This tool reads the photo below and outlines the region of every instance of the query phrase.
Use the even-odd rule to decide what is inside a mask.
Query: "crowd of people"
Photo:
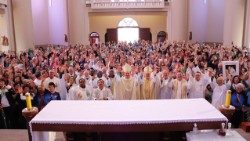
[[[22,116],[22,109],[26,107],[25,96],[27,92],[31,93],[33,105],[41,109],[47,105],[51,100],[134,100],[157,99],[175,99],[198,98],[205,98],[214,106],[219,109],[224,103],[227,90],[232,90],[231,103],[236,109],[231,121],[236,128],[241,122],[250,118],[247,113],[250,106],[250,58],[247,50],[231,46],[223,46],[219,44],[211,44],[180,42],[174,42],[152,43],[145,41],[140,41],[136,43],[109,43],[89,46],[77,45],[67,47],[51,46],[44,48],[38,48],[32,49],[22,52],[18,55],[13,52],[0,53],[0,91],[1,105],[0,128],[26,128],[26,124],[25,120]],[[238,61],[239,65],[239,75],[234,71],[223,71],[223,61]]]

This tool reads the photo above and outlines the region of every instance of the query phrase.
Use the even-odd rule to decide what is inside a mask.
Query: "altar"
[[[30,127],[33,133],[33,141],[39,141],[39,133],[44,133],[48,131],[87,132],[108,132],[112,133],[119,132],[155,132],[178,131],[191,131],[193,127],[194,123],[196,123],[199,129],[217,129],[221,127],[221,123],[227,122],[227,118],[223,115],[220,112],[204,99],[178,99],[174,100],[131,100],[129,101],[125,100],[103,101],[52,101],[39,113],[31,120]],[[48,133],[43,135],[49,136]]]

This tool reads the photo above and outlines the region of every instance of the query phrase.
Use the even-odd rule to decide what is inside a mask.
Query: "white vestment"
[[[142,81],[140,95],[140,99],[144,100],[149,99],[156,99],[155,88],[155,80],[153,79],[147,80],[145,77]]]
[[[172,83],[170,79],[165,79],[161,82],[160,89],[160,99],[171,99],[172,93]]]
[[[212,105],[217,108],[218,108],[222,105],[224,104],[225,100],[225,96],[228,89],[226,85],[218,86],[219,85],[215,86],[214,91],[213,89],[212,101]]]
[[[139,87],[138,82],[133,78],[131,78],[127,79],[123,77],[120,79],[113,78],[115,79],[114,82],[114,95],[116,100],[134,100],[138,98],[137,94]]]
[[[155,83],[155,87],[154,92],[155,90],[156,99],[161,99],[161,77],[162,73],[160,71],[158,74],[157,72],[154,76]]]
[[[40,80],[36,78],[34,81],[35,85],[37,86],[41,86],[42,80]]]
[[[181,99],[181,94],[182,88],[181,81],[177,81],[177,92],[176,99]]]
[[[94,89],[92,95],[92,99],[97,100],[112,100],[113,98],[113,96],[110,89],[109,88],[105,88],[105,86],[102,90],[99,88]]]
[[[98,81],[101,79],[104,81],[105,87],[108,87],[108,83],[106,78],[104,76],[100,78],[98,78],[98,77],[93,80],[92,85],[93,88],[97,88],[98,86]]]
[[[60,80],[60,84],[58,90],[59,88],[59,92],[61,99],[62,100],[66,100],[67,94],[66,82],[63,76]]]
[[[71,88],[70,88],[69,92],[67,96],[67,100],[90,100],[92,96],[91,95],[91,89],[87,87],[83,88],[78,85],[76,86],[75,86]]]
[[[188,92],[189,90],[188,94],[189,92],[188,98],[203,98],[205,97],[204,93],[206,88],[206,83],[207,83],[203,78],[198,81],[192,77],[190,77],[188,83]]]

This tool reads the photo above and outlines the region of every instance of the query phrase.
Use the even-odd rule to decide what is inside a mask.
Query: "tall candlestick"
[[[231,91],[229,89],[226,94],[226,97],[224,106],[227,108],[229,108],[231,103]]]
[[[27,109],[30,110],[32,109],[32,106],[30,93],[26,93],[25,95],[26,97],[26,101]]]

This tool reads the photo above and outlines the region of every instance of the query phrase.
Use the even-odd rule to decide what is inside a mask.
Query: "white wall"
[[[7,36],[5,37],[9,38],[8,27],[8,23],[9,25],[8,21],[9,17],[8,19],[8,13],[7,8],[3,8],[5,9],[5,13],[4,14],[0,14],[0,48],[1,46],[0,51],[7,51],[9,50],[9,46],[3,46],[2,43],[2,36]],[[5,4],[7,5],[7,1],[5,0],[0,0],[0,3]]]
[[[0,3],[5,4],[7,4],[7,0],[0,0]]]
[[[189,0],[189,32],[192,32],[192,41],[197,41],[202,42],[206,40],[207,24],[207,4],[203,2],[205,1],[203,0]]]
[[[248,0],[247,2],[247,6],[246,9],[247,7],[246,16],[245,31],[244,46],[246,46],[249,50],[250,48],[250,1]]]
[[[157,40],[157,36],[158,32],[162,31],[166,31],[166,12],[154,12],[150,11],[150,12],[139,11],[135,12],[125,12],[127,13],[121,12],[113,12],[97,13],[99,12],[93,13],[89,13],[89,22],[90,32],[88,33],[94,32],[98,32],[100,39],[101,43],[105,43],[105,35],[107,31],[107,28],[117,28],[119,22],[123,19],[127,17],[133,18],[138,24],[140,28],[150,28],[150,31],[152,35],[152,42],[156,42]]]
[[[206,31],[207,29],[206,36],[206,42],[223,42],[224,23],[224,13],[225,1],[228,1],[226,0],[207,0],[207,12],[208,10],[207,19],[207,24]]]
[[[64,39],[64,34],[68,34],[68,25],[67,4],[67,0],[52,0],[50,5],[50,0],[32,0],[32,15],[33,19],[34,35],[34,39],[35,45],[45,45],[49,44],[60,45],[67,45],[67,44]]]
[[[69,38],[70,44],[83,44],[84,42],[84,25],[85,25],[83,13],[84,13],[84,8],[85,6],[82,0],[68,0],[68,4],[69,18]]]
[[[12,0],[13,4],[13,8],[14,24],[15,29],[16,45],[16,51],[18,52],[26,50],[30,48],[34,48],[34,44],[33,27],[32,15],[31,4],[31,0]]]
[[[243,37],[244,31],[243,33],[244,27],[244,22],[245,4],[245,0],[236,0],[238,1],[232,0],[227,0],[226,5],[225,3],[225,8],[224,27],[224,45],[231,45],[232,42],[236,45],[240,47],[242,47]]]
[[[51,44],[60,45],[67,45],[67,44],[64,40],[64,34],[68,34],[68,21],[67,16],[68,18],[67,11],[67,0],[53,0],[51,7],[50,5],[48,9],[49,13],[49,24],[50,42]]]
[[[175,0],[171,2],[170,8],[168,12],[168,25],[166,25],[170,28],[168,28],[169,40],[173,40],[178,41],[187,40],[188,36],[188,1],[186,0]]]
[[[6,51],[4,52],[11,50],[11,51],[15,51],[15,47],[14,32],[13,26],[12,11],[12,5],[10,0],[0,0],[0,3],[5,4],[8,6],[5,9],[5,13],[1,15],[0,16],[0,37],[2,36],[6,36],[8,38],[9,46],[4,46],[0,45],[0,51]]]
[[[32,0],[32,11],[33,23],[34,41],[35,45],[43,45],[50,44],[49,24],[49,22],[48,15],[49,17],[48,8],[48,1],[46,0]]]
[[[205,4],[203,0],[189,0],[189,31],[193,31],[193,41],[208,42],[222,42],[226,45],[231,45],[232,42],[240,47],[242,44],[243,32],[244,18],[244,14],[245,0],[207,0]],[[250,3],[249,6],[250,8]]]

